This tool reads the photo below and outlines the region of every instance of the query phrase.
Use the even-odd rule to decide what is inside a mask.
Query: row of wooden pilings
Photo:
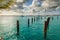
[[[47,30],[49,25],[50,17],[49,18],[48,16],[47,21],[44,22],[44,40],[46,40],[47,36]],[[19,20],[17,20],[17,27],[16,25],[17,29],[17,35],[21,34],[19,32]],[[35,23],[35,17],[33,18],[31,18],[31,23],[33,24],[34,21]],[[28,17],[28,27],[30,27],[30,19]]]
[[[31,18],[31,23],[32,25],[35,21],[35,17],[33,18]],[[30,19],[28,17],[28,28],[30,25]]]
[[[18,19],[16,24],[17,26],[16,25],[17,31],[17,35],[19,35],[19,25],[20,27],[19,23],[20,24]],[[32,25],[34,21],[35,23],[35,17],[31,19],[31,20]],[[30,19],[28,17],[28,27],[30,27]]]

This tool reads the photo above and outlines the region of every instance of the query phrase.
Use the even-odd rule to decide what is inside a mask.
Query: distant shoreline
[[[60,14],[45,14],[47,13],[43,14],[37,14],[39,13],[35,14],[34,13],[28,14],[22,14],[24,13],[17,14],[19,13],[13,14],[14,13],[10,14],[5,14],[7,13],[3,14],[0,14],[0,16],[60,16]]]

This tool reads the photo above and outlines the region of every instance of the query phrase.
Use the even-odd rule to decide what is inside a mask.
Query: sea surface
[[[44,40],[44,24],[48,17],[46,16],[0,16],[0,38],[1,36],[3,40]],[[60,16],[51,16],[50,19],[49,26],[48,27],[46,40],[60,40]],[[19,35],[17,35],[17,19],[19,22]],[[29,18],[29,22],[28,24],[28,20]]]

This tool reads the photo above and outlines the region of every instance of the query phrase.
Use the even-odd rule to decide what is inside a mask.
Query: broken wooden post
[[[44,29],[44,39],[46,39],[47,35],[48,26],[49,26],[50,17],[49,16],[46,22],[45,20]]]
[[[17,20],[17,35],[19,35],[19,20]]]
[[[47,28],[47,24],[48,26],[47,21],[45,21],[44,28],[44,39],[46,39],[47,35],[47,29],[48,27]]]

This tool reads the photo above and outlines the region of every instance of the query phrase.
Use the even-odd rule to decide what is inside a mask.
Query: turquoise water
[[[23,16],[25,17],[17,16],[0,16],[0,37],[4,38],[2,39],[5,40],[44,40],[44,20],[45,22],[47,17],[42,17],[42,18],[39,16]],[[47,39],[45,40],[60,40],[60,15],[58,19],[57,20],[57,16],[53,16],[53,20],[51,17],[48,30],[47,35]],[[20,25],[19,23],[20,26],[19,27],[20,29],[19,28],[20,32],[20,35],[18,36],[16,35],[17,31],[16,26],[16,21],[19,20]],[[30,24],[28,28],[28,25],[28,17],[30,21]],[[32,20],[30,19],[35,18],[35,22],[34,20],[32,24]]]

